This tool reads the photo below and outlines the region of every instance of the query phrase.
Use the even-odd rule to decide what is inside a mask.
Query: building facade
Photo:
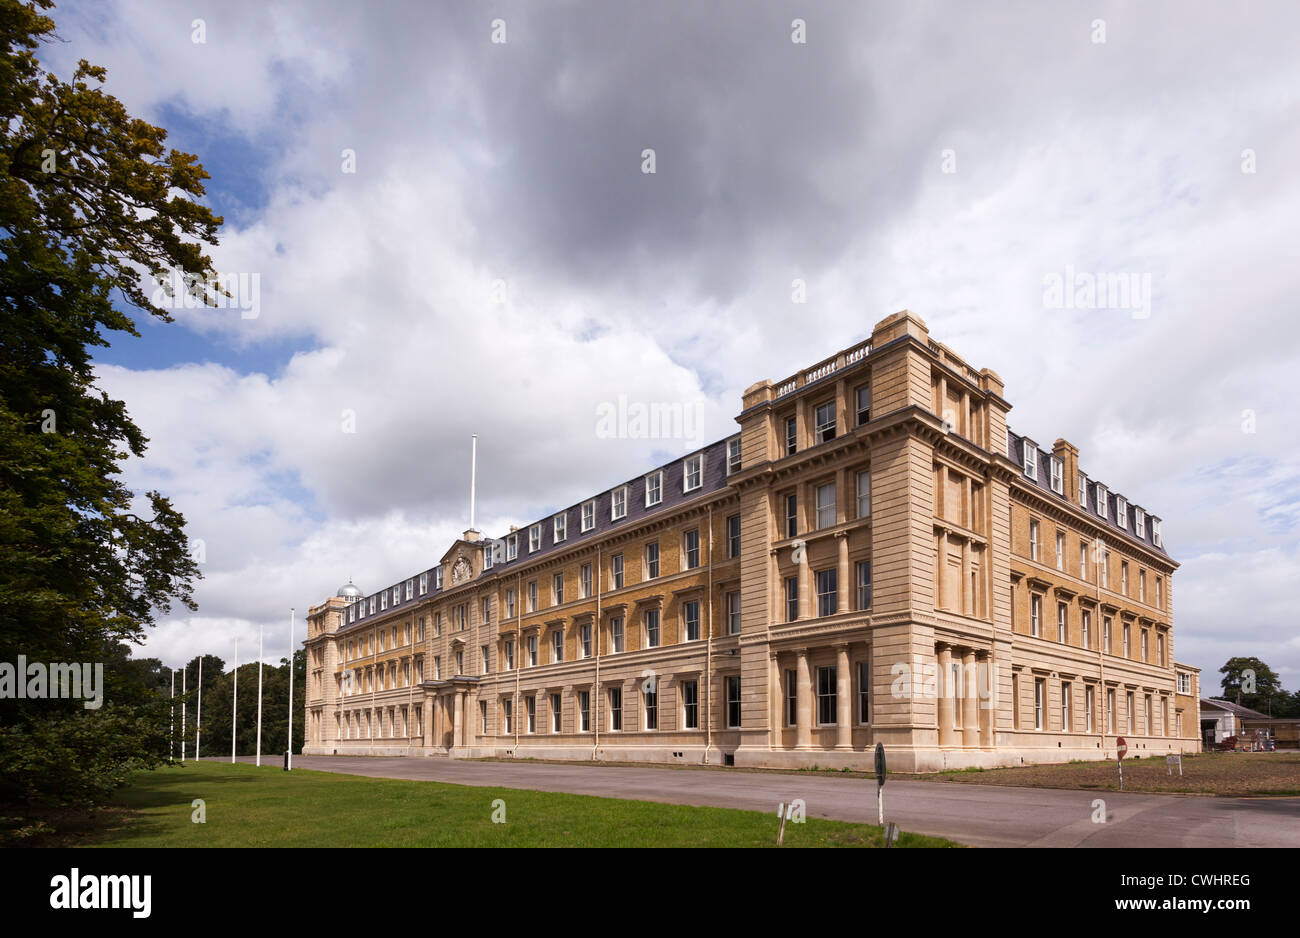
[[[433,567],[369,595],[350,585],[309,612],[305,752],[707,763],[781,767],[869,767],[878,741],[900,772],[1113,757],[1117,735],[1125,737],[1133,755],[1198,749],[1197,669],[1174,664],[1172,561],[1161,542],[1160,520],[1085,474],[1076,448],[1061,439],[1049,451],[1008,429],[1003,383],[990,369],[976,370],[930,336],[922,319],[905,310],[878,323],[869,339],[778,382],[760,381],[745,391],[736,434],[495,540],[468,530]]]

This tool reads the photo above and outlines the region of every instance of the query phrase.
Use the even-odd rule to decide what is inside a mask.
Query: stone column
[[[846,642],[836,646],[837,656],[837,729],[835,750],[852,750],[852,676],[850,670],[849,646]]]
[[[850,578],[849,541],[847,531],[837,532],[838,548],[838,595],[837,612],[844,613],[851,611],[851,604],[850,600],[851,592],[855,587]]]
[[[782,710],[784,703],[784,696],[782,692],[779,659],[776,652],[769,652],[769,661],[769,724],[771,729],[769,746],[774,749],[781,748],[782,732]]]
[[[991,749],[994,745],[994,733],[997,699],[997,687],[996,676],[993,670],[993,657],[987,652],[980,651],[977,655],[977,665],[984,677],[980,684],[988,697],[979,699],[979,743],[982,748]]]
[[[423,710],[423,745],[426,750],[431,748],[433,744],[433,699],[430,697],[426,697],[422,704]]]
[[[807,649],[799,649],[797,653],[797,688],[796,729],[796,749],[808,750],[813,748],[811,738],[812,716],[812,688]]]
[[[935,561],[936,565],[935,598],[934,606],[937,610],[944,608],[944,580],[946,575],[947,559],[947,534],[945,529],[941,529],[935,536]]]
[[[962,538],[961,573],[962,581],[961,585],[962,607],[961,612],[966,615],[975,616],[974,603],[974,598],[970,576],[971,570],[971,544],[969,538]]]
[[[464,737],[463,714],[466,695],[465,690],[456,690],[453,707],[453,746],[462,746]]]
[[[956,746],[955,734],[953,729],[954,715],[954,694],[952,670],[952,653],[949,645],[940,642],[937,652],[937,662],[939,681],[938,686],[939,694],[937,702],[938,737],[940,746]]]
[[[974,748],[979,745],[978,681],[975,672],[975,651],[967,648],[962,657],[963,683],[963,698],[962,743],[965,747]]]

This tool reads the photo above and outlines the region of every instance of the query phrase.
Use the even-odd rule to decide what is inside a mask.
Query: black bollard
[[[289,771],[289,761],[290,751],[286,749],[283,756],[284,760],[284,764],[283,767],[285,771]]]

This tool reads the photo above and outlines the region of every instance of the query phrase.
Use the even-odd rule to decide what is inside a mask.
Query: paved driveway
[[[1251,799],[1012,788],[969,784],[894,780],[886,784],[885,814],[905,830],[944,837],[974,846],[1224,847],[1300,847],[1300,798]],[[736,770],[463,761],[443,759],[341,756],[297,756],[294,767],[374,777],[438,781],[473,786],[487,786],[561,792],[661,802],[760,810],[775,813],[780,803],[803,798],[808,816],[876,823],[875,781],[821,776],[749,772]],[[1095,799],[1105,799],[1106,823],[1093,822]],[[263,756],[263,764],[280,765],[280,759]]]

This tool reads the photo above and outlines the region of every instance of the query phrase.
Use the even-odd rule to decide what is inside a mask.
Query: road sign
[[[1171,754],[1167,755],[1167,774],[1172,776],[1172,765],[1178,765],[1180,772],[1180,778],[1182,775],[1182,766],[1181,753],[1177,754]]]
[[[1116,742],[1118,758],[1122,760],[1127,752],[1127,744],[1123,737],[1118,737]]]

